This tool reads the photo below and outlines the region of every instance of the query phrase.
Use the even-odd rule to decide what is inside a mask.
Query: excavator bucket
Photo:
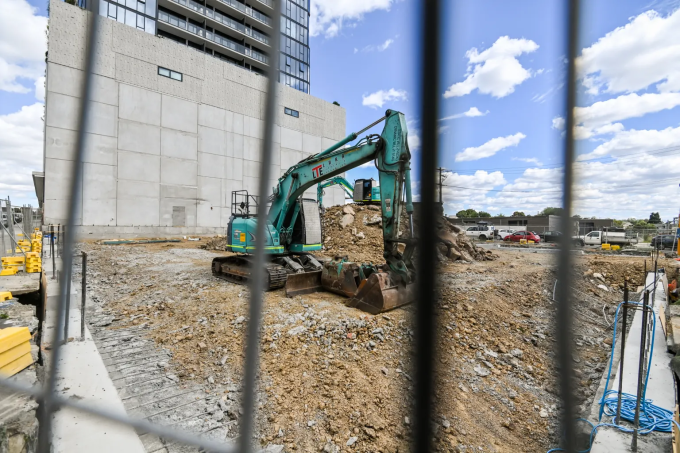
[[[360,283],[359,271],[359,267],[356,263],[344,261],[332,261],[324,264],[321,277],[321,284],[323,289],[347,297],[354,297]]]
[[[321,277],[322,271],[315,271],[311,272],[295,273],[288,274],[285,286],[286,296],[289,297],[293,297],[298,295],[302,295],[320,291],[322,287],[321,282]]]
[[[377,272],[372,274],[361,282],[355,295],[346,302],[346,306],[355,307],[361,310],[375,315],[383,312],[388,311],[415,301],[415,284],[413,283],[406,285],[393,279],[388,272]]]

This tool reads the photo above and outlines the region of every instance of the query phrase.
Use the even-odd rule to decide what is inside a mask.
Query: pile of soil
[[[198,245],[198,249],[199,248],[207,250],[220,251],[224,251],[228,245],[227,236],[223,235],[217,235],[207,240],[205,244]]]
[[[324,250],[328,256],[337,255],[347,255],[352,261],[379,263],[384,262],[383,250],[382,220],[379,206],[349,204],[342,206],[335,206],[326,209],[322,218],[322,225]],[[491,260],[495,258],[495,254],[475,246],[473,242],[468,239],[460,228],[448,222],[444,216],[439,216],[437,223],[438,237],[440,241],[438,247],[440,261],[454,261],[461,260],[469,262]],[[402,212],[399,228],[400,237],[408,237],[408,217]],[[414,221],[414,233],[417,238],[419,231],[416,215]]]

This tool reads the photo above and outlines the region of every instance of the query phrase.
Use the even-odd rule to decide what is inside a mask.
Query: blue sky
[[[452,213],[465,208],[508,214],[518,210],[533,214],[548,206],[559,206],[563,122],[564,76],[564,3],[559,1],[446,0],[441,82],[440,163],[448,170],[444,194],[446,211]],[[679,196],[677,169],[680,165],[680,25],[680,0],[658,0],[647,3],[629,0],[591,0],[584,3],[579,56],[578,155],[575,211],[582,215],[614,218],[647,217],[651,211],[660,211],[664,220],[677,216]],[[311,94],[329,101],[337,101],[347,110],[347,132],[355,131],[379,118],[388,107],[406,113],[414,157],[419,154],[419,103],[420,51],[418,25],[419,6],[416,0],[312,0],[311,34]],[[8,13],[0,17],[0,173],[7,175],[0,183],[0,195],[9,194],[15,202],[36,204],[29,173],[42,167],[42,83],[46,0],[0,0],[0,10]],[[349,179],[378,176],[371,166],[349,171]]]

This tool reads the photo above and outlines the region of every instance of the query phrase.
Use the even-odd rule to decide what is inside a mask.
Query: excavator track
[[[251,278],[253,263],[252,257],[248,256],[236,255],[238,256],[222,257],[214,258],[212,264],[212,272],[214,276],[230,282],[244,285],[248,284]],[[276,290],[286,285],[287,273],[283,266],[273,263],[267,263],[265,266],[265,290]]]

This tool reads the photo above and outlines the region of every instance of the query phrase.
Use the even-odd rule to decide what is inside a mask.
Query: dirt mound
[[[322,219],[324,251],[329,255],[348,255],[351,260],[359,262],[367,262],[380,263],[384,262],[383,253],[382,219],[379,206],[350,205],[330,207],[326,209]],[[468,239],[460,228],[448,222],[443,216],[438,219],[437,229],[440,242],[438,247],[440,260],[462,260],[470,262],[494,259],[494,255],[490,252],[477,247]],[[405,237],[408,233],[408,217],[403,212],[400,222],[400,236]],[[413,233],[418,237],[417,215]]]
[[[227,240],[227,236],[219,235],[211,238],[204,244],[199,245],[198,248],[209,250],[224,251],[228,245]]]

